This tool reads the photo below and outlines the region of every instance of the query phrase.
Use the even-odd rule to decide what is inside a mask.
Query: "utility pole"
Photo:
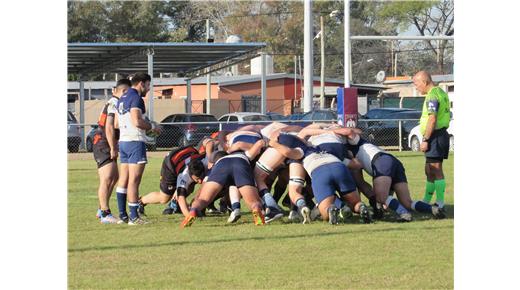
[[[210,68],[207,68],[207,78],[206,82],[207,88],[206,110],[206,114],[211,114],[211,77]],[[207,42],[209,42],[210,36],[210,24],[209,19],[206,19],[206,32]]]
[[[323,16],[320,16],[321,36],[320,40],[321,48],[321,66],[320,87],[320,109],[324,109],[325,107],[325,54],[325,36],[324,23]]]

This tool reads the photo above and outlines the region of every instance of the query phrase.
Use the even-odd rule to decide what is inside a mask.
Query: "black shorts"
[[[116,160],[110,158],[110,147],[107,141],[103,140],[99,140],[96,144],[93,144],[93,152],[94,158],[97,164],[98,169],[112,162],[116,162]]]
[[[164,193],[171,196],[175,193],[177,181],[177,175],[170,171],[166,165],[167,160],[167,156],[163,161],[161,168],[160,177],[160,190]]]
[[[395,157],[393,155],[382,153],[373,160],[372,163],[373,177],[376,178],[380,176],[386,176],[391,177],[392,181],[392,185],[403,182],[407,183],[407,179],[404,167],[400,161]]]
[[[446,129],[442,128],[434,131],[428,141],[429,146],[428,147],[428,151],[425,151],[426,163],[436,163],[441,162],[445,159],[448,159],[449,153],[449,141],[450,137]]]

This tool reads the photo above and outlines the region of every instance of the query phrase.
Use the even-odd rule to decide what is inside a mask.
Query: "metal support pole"
[[[312,4],[312,0],[305,0],[304,3],[304,95],[304,113],[308,112],[312,110],[313,96],[313,33]]]
[[[395,61],[394,68],[394,77],[398,76],[397,75],[397,63],[398,55],[397,51],[395,51],[395,55],[394,60]]]
[[[261,55],[261,112],[262,114],[266,114],[266,65],[266,57],[265,52],[262,52]]]
[[[153,49],[149,49],[147,54],[148,58],[148,73],[151,77],[150,86],[150,90],[148,93],[148,107],[146,111],[148,112],[148,117],[152,122],[154,119],[154,113],[153,115],[154,107],[154,87],[153,82],[154,84],[153,69],[153,57],[154,53]]]
[[[79,79],[79,90],[80,96],[79,94],[80,107],[79,111],[80,115],[80,135],[81,139],[80,146],[81,149],[86,149],[84,139],[85,141],[85,106],[84,102],[85,100],[85,96],[84,83],[82,79],[82,76],[80,74]]]
[[[350,42],[351,39],[350,34],[350,22],[349,24],[350,18],[350,0],[345,0],[344,3],[344,65],[344,87],[349,89],[350,85],[351,74],[350,51],[350,47],[351,49]]]
[[[320,16],[321,35],[320,41],[321,59],[321,63],[320,84],[320,109],[324,109],[325,107],[325,34],[323,20],[323,16]]]
[[[296,100],[297,94],[297,57],[295,54],[294,59],[294,100]]]
[[[191,113],[192,102],[191,101],[191,79],[186,79],[187,90],[186,93],[187,96],[186,101],[186,113]]]
[[[303,97],[304,99],[303,92],[302,77],[303,73],[302,75],[301,58],[301,57],[302,56],[298,55],[298,59],[299,73],[300,93],[300,112],[303,112],[304,104]]]
[[[399,147],[399,151],[402,151],[403,146],[402,145],[402,122],[403,121],[399,120],[398,128],[399,132],[399,143],[398,141]],[[403,97],[400,98],[399,108],[402,108],[403,104]]]
[[[207,77],[206,83],[207,87],[206,106],[206,112],[207,114],[211,114],[211,77],[210,68],[208,68],[207,71],[208,72]],[[207,41],[209,40],[210,36],[210,24],[209,19],[206,19],[206,33]]]

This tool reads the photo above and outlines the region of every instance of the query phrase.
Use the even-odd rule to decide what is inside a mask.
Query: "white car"
[[[219,122],[239,122],[239,123],[255,121],[271,121],[271,120],[267,115],[259,113],[251,112],[237,112],[233,113],[225,114],[218,119]]]
[[[420,126],[418,125],[411,130],[409,135],[408,138],[408,143],[409,149],[410,147],[412,151],[420,151],[419,149],[421,141],[423,137],[420,131]],[[450,123],[449,127],[447,131],[450,137],[450,151],[454,151],[454,133],[453,120],[451,120]]]

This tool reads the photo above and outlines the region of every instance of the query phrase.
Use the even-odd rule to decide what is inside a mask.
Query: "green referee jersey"
[[[427,94],[424,101],[422,113],[420,120],[420,128],[421,134],[425,134],[427,124],[429,115],[433,114],[437,116],[437,119],[435,129],[448,128],[450,120],[450,102],[447,93],[443,91],[440,87],[433,87]]]

